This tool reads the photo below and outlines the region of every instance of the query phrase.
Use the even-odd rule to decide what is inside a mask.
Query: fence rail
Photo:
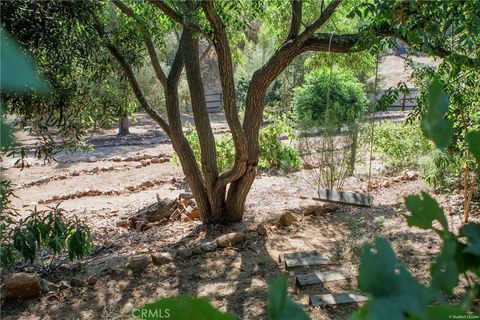
[[[410,90],[409,88],[409,93],[403,93],[399,92],[398,97],[396,101],[392,103],[388,109],[390,111],[400,111],[411,110],[417,105],[417,101],[418,95],[419,94],[418,89],[415,89],[411,88]],[[388,90],[380,90],[377,99],[381,99],[379,98]]]

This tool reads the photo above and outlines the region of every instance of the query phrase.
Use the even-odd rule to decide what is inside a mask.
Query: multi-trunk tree
[[[242,8],[260,8],[273,4],[260,2],[199,1],[191,0],[180,2],[157,0],[149,0],[141,3],[112,0],[117,9],[124,15],[125,21],[135,24],[150,58],[151,65],[164,92],[167,115],[166,119],[146,100],[132,67],[107,30],[105,17],[95,19],[94,28],[111,54],[116,59],[128,80],[141,107],[163,130],[170,138],[174,149],[177,154],[188,183],[194,195],[204,223],[228,223],[242,220],[247,196],[254,181],[259,154],[258,138],[265,104],[265,95],[270,85],[297,56],[308,51],[327,51],[344,53],[367,49],[378,43],[380,39],[390,37],[403,39],[418,49],[427,49],[430,53],[447,58],[451,53],[448,48],[420,37],[410,37],[405,31],[413,22],[409,19],[421,16],[433,5],[413,6],[407,2],[397,1],[379,2],[354,11],[354,15],[369,16],[371,25],[355,34],[323,33],[322,28],[342,5],[342,0],[323,1],[316,6],[310,5],[308,14],[303,10],[304,2],[293,0],[290,4],[281,1],[272,3],[280,8],[291,7],[289,29],[279,47],[263,66],[254,72],[251,78],[245,100],[245,114],[242,122],[238,114],[234,78],[234,62],[232,50],[232,35],[239,18],[249,13],[241,12]],[[199,37],[204,37],[213,43],[218,59],[219,71],[223,95],[223,108],[234,142],[236,153],[234,165],[223,173],[218,171],[214,137],[208,115],[199,59]],[[199,167],[182,129],[178,95],[178,83],[184,69],[187,78],[190,94],[195,126],[200,141],[201,157]],[[149,20],[153,17],[163,21],[179,33],[178,47],[168,74],[162,66],[155,43],[158,31],[149,27]],[[424,16],[424,25],[416,28],[428,34],[428,17]],[[466,64],[475,64],[477,60],[464,56]],[[311,8],[317,9],[316,16],[312,18]],[[143,15],[147,10],[150,16]]]

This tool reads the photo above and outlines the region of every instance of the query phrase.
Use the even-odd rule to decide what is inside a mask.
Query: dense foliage
[[[374,153],[378,154],[386,166],[387,171],[397,172],[407,168],[414,169],[420,169],[420,164],[424,157],[429,156],[431,152],[435,149],[433,144],[423,136],[420,126],[418,122],[409,123],[399,122],[384,121],[375,124],[374,129],[373,141]],[[368,131],[367,135],[371,135]]]
[[[131,114],[136,108],[133,100],[133,96],[124,77],[118,76],[116,68],[93,31],[88,25],[92,22],[95,13],[101,9],[101,3],[93,1],[32,1],[17,0],[1,2],[1,18],[2,28],[9,32],[22,46],[22,51],[32,56],[38,67],[39,72],[50,85],[49,95],[39,95],[34,91],[25,92],[21,97],[17,94],[2,92],[2,98],[8,113],[13,113],[21,117],[18,127],[28,129],[42,138],[33,150],[37,157],[51,157],[63,149],[87,149],[83,139],[86,131],[94,127],[111,127],[121,117]]]
[[[284,173],[298,169],[300,162],[299,154],[292,144],[292,140],[294,137],[294,131],[288,119],[284,118],[273,118],[270,123],[263,127],[260,131],[259,143],[260,153],[260,157],[258,165],[260,169],[270,170],[274,169],[278,170],[282,173]],[[220,171],[227,169],[233,165],[235,158],[235,151],[231,134],[226,132],[216,139],[216,150],[218,159],[217,164]],[[189,130],[186,135],[197,160],[200,166],[200,149],[197,131],[190,124]],[[177,156],[174,154],[173,161],[178,163]],[[284,139],[285,143],[279,139]]]
[[[88,227],[77,219],[72,219],[65,216],[65,211],[57,206],[44,210],[31,210],[29,215],[24,219],[17,222],[13,225],[7,225],[7,229],[0,230],[10,234],[2,238],[1,249],[1,260],[2,266],[12,265],[17,259],[17,251],[27,261],[32,263],[38,259],[41,261],[43,267],[49,268],[53,266],[57,257],[57,260],[65,251],[71,260],[82,258],[86,256],[90,253],[92,242],[90,231]],[[48,265],[44,264],[47,259],[49,261]]]
[[[312,70],[306,77],[305,83],[295,91],[294,107],[301,125],[308,127],[313,126],[318,127],[323,124],[326,110],[330,107],[330,112],[334,114],[327,117],[331,118],[334,117],[337,121],[337,125],[349,123],[360,117],[365,113],[367,106],[367,99],[362,84],[349,72],[335,67],[331,72],[325,68]]]

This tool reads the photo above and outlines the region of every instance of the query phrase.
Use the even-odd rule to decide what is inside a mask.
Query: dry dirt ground
[[[307,182],[309,171],[303,170],[283,176],[259,172],[248,199],[244,222],[228,226],[205,226],[196,221],[160,224],[146,231],[129,230],[115,225],[119,216],[131,214],[155,201],[156,196],[174,198],[187,189],[181,170],[171,162],[158,163],[142,166],[137,162],[112,162],[114,156],[126,157],[137,154],[172,155],[172,150],[167,138],[150,122],[139,114],[139,121],[132,126],[132,135],[118,140],[113,129],[95,134],[91,142],[97,146],[92,154],[61,155],[58,163],[44,164],[30,160],[33,166],[22,170],[12,167],[12,163],[3,163],[7,169],[2,173],[17,185],[14,205],[24,213],[36,204],[43,209],[42,200],[86,190],[125,190],[118,194],[89,196],[64,200],[61,205],[71,216],[75,215],[86,222],[92,229],[94,238],[94,252],[86,259],[77,263],[63,265],[55,273],[43,276],[54,283],[73,278],[85,279],[92,275],[99,279],[96,284],[62,289],[37,299],[19,302],[5,301],[1,311],[2,319],[129,319],[134,308],[162,297],[184,295],[207,297],[218,309],[230,311],[240,319],[266,319],[267,283],[282,272],[289,277],[289,295],[307,310],[312,319],[344,319],[359,307],[352,304],[324,307],[308,307],[308,295],[356,290],[355,281],[332,282],[325,285],[299,289],[295,288],[294,275],[308,270],[304,269],[286,270],[278,261],[279,254],[299,251],[316,250],[332,259],[332,266],[310,268],[317,271],[343,267],[355,272],[358,266],[358,252],[362,242],[371,240],[378,234],[391,240],[402,262],[406,263],[410,271],[424,281],[428,280],[428,265],[439,248],[439,242],[434,234],[408,227],[402,215],[405,211],[402,197],[429,189],[421,179],[394,183],[388,188],[381,187],[372,192],[375,199],[373,208],[356,208],[344,206],[334,213],[307,217],[302,214],[305,207],[322,204],[312,199],[313,189]],[[152,265],[142,274],[104,272],[107,265],[121,266],[129,256],[136,253],[169,251],[190,248],[205,240],[212,240],[221,234],[241,230],[246,232],[248,239],[236,246],[205,253],[177,258],[170,263],[159,267]],[[455,206],[461,199],[459,194],[435,195],[445,207]],[[286,211],[292,212],[298,221],[289,227],[278,227],[279,216]],[[130,192],[127,187],[138,185],[147,180],[159,180],[163,183]],[[366,186],[366,182],[358,179],[350,179],[345,189],[356,190]],[[261,236],[255,231],[258,224],[263,222],[267,225],[268,236]],[[226,129],[221,119],[212,119],[216,133]],[[455,214],[449,217],[452,228],[459,228],[460,216]],[[24,143],[31,143],[32,137],[24,136]],[[477,211],[471,218],[478,221],[480,216]],[[60,202],[55,200],[48,205]]]

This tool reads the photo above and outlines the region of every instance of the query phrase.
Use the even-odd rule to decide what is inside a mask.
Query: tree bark
[[[119,130],[118,134],[121,136],[127,135],[131,133],[129,131],[130,121],[127,115],[119,118],[119,127],[118,125]]]

